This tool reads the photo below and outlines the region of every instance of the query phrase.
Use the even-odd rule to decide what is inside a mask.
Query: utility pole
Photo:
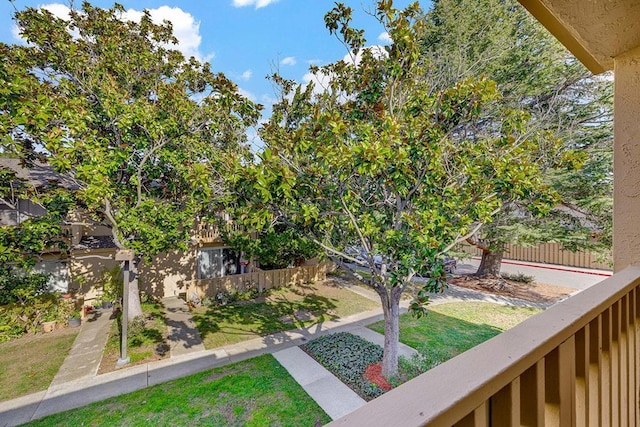
[[[122,327],[121,334],[121,346],[120,357],[115,365],[119,366],[124,366],[131,362],[127,354],[128,313],[129,309],[129,278],[130,264],[133,260],[134,254],[132,250],[118,250],[114,260],[123,262],[123,294],[122,303],[121,326]]]

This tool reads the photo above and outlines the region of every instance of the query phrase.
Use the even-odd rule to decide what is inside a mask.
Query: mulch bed
[[[515,282],[510,280],[500,279],[498,284],[496,279],[491,279],[481,278],[470,275],[453,276],[446,281],[453,285],[496,295],[521,299],[532,302],[539,303],[545,303],[554,302],[567,297],[571,293],[575,292],[575,289],[540,283],[527,283]]]
[[[392,386],[388,382],[386,378],[382,374],[382,368],[381,363],[375,363],[377,364],[372,364],[367,367],[363,375],[365,379],[375,384],[379,387],[385,391],[391,390]]]

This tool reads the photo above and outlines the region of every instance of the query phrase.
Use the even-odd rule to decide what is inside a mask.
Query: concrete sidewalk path
[[[183,312],[187,308],[178,301],[165,301],[167,312],[173,319],[173,326],[187,325],[185,337],[178,339],[182,332],[176,334],[175,347],[170,358],[131,367],[96,376],[98,360],[94,370],[87,370],[76,378],[62,381],[62,377],[45,392],[36,393],[0,403],[0,426],[14,426],[42,417],[148,387],[216,367],[258,356],[267,353],[276,353],[293,348],[290,352],[281,353],[277,356],[285,362],[300,360],[298,378],[316,393],[324,391],[322,396],[312,396],[324,409],[324,400],[340,400],[330,387],[325,387],[328,379],[318,382],[320,373],[325,374],[302,356],[297,346],[317,337],[336,332],[353,332],[373,341],[383,338],[364,326],[383,319],[382,309],[378,308],[364,312],[300,329],[286,331],[210,350],[197,350],[202,344],[188,312]],[[493,298],[483,293],[450,286],[446,292],[433,298],[433,303],[456,301],[485,301],[528,306],[533,305],[523,301],[499,297]],[[108,333],[108,317],[106,312],[99,315],[94,322],[85,322],[86,328],[75,341],[85,342],[84,349],[92,348],[101,334],[98,325],[103,325],[105,341]],[[342,407],[339,401],[335,407],[325,409],[330,416],[337,416],[348,407],[353,410],[361,403],[351,395]],[[351,286],[351,290],[375,300],[378,296],[367,289]],[[401,313],[406,310],[407,301],[402,301]],[[406,350],[411,355],[413,349]],[[91,339],[92,334],[96,340]]]
[[[501,265],[501,272],[504,273],[516,274],[521,273],[529,276],[533,276],[537,282],[581,290],[586,289],[604,280],[608,277],[612,275],[612,271],[580,268],[538,263],[514,261],[505,259]],[[480,258],[468,258],[458,263],[456,270],[456,274],[472,274],[476,272],[480,262]]]
[[[323,335],[336,332],[348,332],[356,328],[378,321],[383,318],[381,309],[375,309],[300,329],[285,331],[211,350],[195,351],[161,360],[135,366],[96,376],[84,376],[74,380],[53,385],[45,392],[36,393],[0,403],[0,426],[14,426],[52,414],[79,407],[111,397],[120,395],[231,363],[297,346]]]
[[[194,322],[190,311],[185,301],[176,297],[167,297],[162,300],[164,307],[166,323],[168,327],[169,331],[167,340],[170,347],[170,357],[174,357],[205,350],[198,330]]]
[[[364,326],[360,326],[353,329],[348,332],[361,337],[372,343],[376,344],[384,348],[384,335],[370,329]],[[418,351],[407,345],[400,342],[398,350],[398,355],[410,359],[414,356],[418,355]]]
[[[327,414],[334,420],[342,417],[364,405],[366,401],[359,396],[336,377],[298,347],[292,347],[272,353],[278,361]]]
[[[80,330],[68,355],[59,369],[49,388],[68,382],[88,377],[91,378],[96,376],[98,371],[113,319],[109,319],[113,311],[102,309],[90,313],[82,322]]]

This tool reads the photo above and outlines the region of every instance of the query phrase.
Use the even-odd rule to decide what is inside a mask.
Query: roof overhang
[[[517,0],[591,71],[596,74],[613,69],[614,58],[640,47],[640,2],[636,0]]]

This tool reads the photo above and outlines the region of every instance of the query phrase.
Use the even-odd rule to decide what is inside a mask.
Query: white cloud
[[[242,88],[238,87],[238,93],[248,99],[253,102],[257,102],[257,98],[256,97],[253,93]]]
[[[317,94],[325,92],[329,89],[329,84],[331,80],[331,76],[319,70],[314,73],[310,72],[306,73],[302,78],[303,82],[303,86],[306,87],[309,83],[313,82],[313,93]]]
[[[251,70],[247,70],[243,72],[240,77],[242,80],[247,81],[252,77],[252,72]]]
[[[380,45],[374,45],[363,48],[370,51],[373,57],[376,58],[388,57],[388,54],[384,46]],[[349,64],[355,64],[356,66],[361,62],[362,58],[363,49],[362,49],[354,56],[352,52],[349,53],[344,56],[343,61]]]
[[[314,87],[313,92],[317,94],[329,90],[329,86],[332,76],[324,72],[321,69],[314,73],[309,72],[304,75],[302,79],[303,81],[303,86],[306,87],[310,82],[314,82]],[[342,60],[348,64],[355,64],[356,66],[362,61],[362,49],[357,54],[349,53],[344,56]],[[378,45],[375,45],[364,48],[370,50],[373,56],[377,58],[386,57],[388,56],[384,46]]]
[[[70,16],[70,11],[69,7],[63,4],[57,3],[50,4],[46,4],[40,7],[43,9],[45,9],[55,16],[56,16],[65,20],[68,20]]]
[[[378,40],[381,42],[388,44],[393,42],[393,41],[389,33],[385,31],[378,36]]]
[[[159,24],[166,20],[171,22],[173,27],[173,32],[178,41],[178,45],[173,47],[181,51],[187,58],[192,56],[201,61],[210,61],[214,56],[214,54],[203,55],[199,50],[202,39],[200,32],[200,22],[196,20],[190,13],[184,11],[178,7],[161,6],[158,8],[148,10],[154,23]],[[129,9],[123,15],[124,18],[138,23],[142,16],[142,12],[134,9]]]
[[[14,24],[11,29],[11,33],[13,37],[16,41],[20,41],[22,42],[25,41],[21,38],[20,34],[20,31],[17,25]]]
[[[287,57],[286,57],[280,61],[281,65],[287,65],[292,66],[296,65],[297,62],[295,57],[291,56]]]
[[[200,23],[189,13],[177,7],[161,6],[154,9],[148,9],[154,23],[161,24],[164,20],[171,21],[173,28],[173,32],[178,41],[178,45],[168,46],[179,50],[187,57],[193,56],[200,61],[208,61],[215,57],[213,53],[204,55],[199,50],[202,39],[200,32]],[[49,11],[54,15],[65,20],[69,20],[69,7],[63,4],[57,3],[50,3],[40,7]],[[134,9],[129,9],[121,15],[123,19],[139,22],[142,16],[142,12]],[[20,38],[16,27],[12,32],[16,38]]]
[[[265,7],[273,3],[275,3],[279,0],[233,0],[232,5],[235,7],[243,7],[255,5],[255,9],[259,9],[260,8]]]

